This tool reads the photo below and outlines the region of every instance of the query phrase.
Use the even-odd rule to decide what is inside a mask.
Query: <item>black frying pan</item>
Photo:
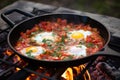
[[[33,59],[23,55],[16,51],[14,47],[16,43],[20,36],[20,32],[24,32],[28,29],[31,29],[33,26],[41,21],[45,21],[47,20],[51,21],[52,19],[52,21],[56,19],[57,18],[67,19],[68,22],[77,23],[75,24],[79,23],[90,24],[90,26],[96,28],[100,31],[100,35],[104,38],[105,42],[105,44],[103,48],[103,50],[108,43],[110,39],[110,34],[109,32],[104,25],[103,25],[97,21],[91,18],[86,16],[82,16],[77,14],[65,13],[52,13],[36,16],[32,15],[34,14],[27,13],[17,9],[13,9],[15,10],[10,10],[6,12],[1,14],[2,19],[6,22],[12,27],[13,27],[9,33],[7,39],[9,45],[12,50],[18,55],[25,60],[27,60],[29,62],[35,64],[33,63],[43,66],[59,67],[68,66],[73,66],[82,64],[87,62],[91,60],[95,57],[101,55],[115,55],[113,54],[105,53],[102,51],[98,51],[98,53],[88,56],[87,56],[83,58],[73,60],[61,61],[46,61]],[[28,19],[21,22],[17,24],[16,24],[9,19],[6,15],[10,14],[11,13],[13,12],[17,12],[26,16],[30,17],[32,17]]]

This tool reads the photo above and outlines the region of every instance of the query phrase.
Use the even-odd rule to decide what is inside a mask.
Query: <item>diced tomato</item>
[[[87,30],[91,31],[92,29],[89,24],[87,27]]]
[[[21,37],[24,33],[22,32],[20,33]]]
[[[46,47],[47,47],[47,44],[42,44],[39,46]]]
[[[47,24],[45,21],[41,21],[43,22],[39,23],[43,26]]]
[[[61,18],[57,18],[57,23],[61,23],[62,19]]]
[[[63,51],[62,56],[69,56],[69,54],[64,52]]]
[[[20,36],[24,39],[28,38],[27,37],[27,35],[25,33]]]
[[[59,31],[59,36],[67,36],[66,32],[65,31],[61,31],[60,33]]]
[[[93,54],[95,53],[100,49],[98,48],[87,48],[87,53]]]
[[[61,24],[65,26],[67,25],[67,20],[65,19],[61,21]]]
[[[91,36],[87,36],[86,41],[87,42],[92,42],[92,40],[93,40]]]
[[[38,30],[39,30],[39,26],[37,25],[35,25],[30,31],[30,32],[34,32]]]
[[[26,33],[28,35],[32,32],[29,30],[27,30]]]
[[[52,31],[52,27],[50,26],[46,26],[46,31]]]

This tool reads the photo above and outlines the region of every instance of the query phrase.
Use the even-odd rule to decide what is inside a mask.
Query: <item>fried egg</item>
[[[57,36],[52,32],[42,32],[40,33],[39,33],[32,37],[32,40],[36,42],[38,44],[44,43],[43,42],[44,39],[53,41],[54,42],[55,41]]]
[[[76,46],[69,46],[68,50],[67,51],[68,54],[73,55],[78,58],[78,57],[82,56],[86,56],[87,54],[86,53],[86,49],[87,47],[83,45],[78,45]]]
[[[43,47],[37,46],[30,46],[25,48],[24,48],[21,50],[20,51],[22,54],[28,56],[29,55],[34,57],[39,55],[45,52],[45,49]]]
[[[85,38],[93,33],[91,31],[79,30],[76,31],[75,29],[74,31],[67,32],[69,33],[67,34],[70,39],[76,40],[83,39],[87,39]]]

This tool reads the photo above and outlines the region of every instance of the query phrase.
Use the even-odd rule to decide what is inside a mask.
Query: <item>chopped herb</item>
[[[54,41],[47,39],[43,39],[42,42],[48,45],[52,45],[50,44]]]
[[[24,39],[21,37],[20,36],[19,41],[22,41]]]
[[[67,32],[69,34],[73,34],[71,32]]]
[[[31,49],[30,51],[26,52],[27,56],[31,58],[33,58],[35,57],[31,55],[32,51]]]
[[[56,51],[54,51],[51,55],[51,56],[56,57],[60,57],[61,55],[61,53],[59,53]]]
[[[43,54],[45,54],[45,52],[46,51],[42,50]]]
[[[70,30],[66,27],[63,29],[66,31]]]
[[[26,55],[31,58],[33,58],[35,57],[30,54]]]
[[[32,52],[32,50],[28,50],[30,51],[26,52],[26,54],[31,54]]]
[[[79,45],[76,47],[83,48],[81,47],[83,46]]]
[[[85,44],[85,41],[82,40],[78,43],[81,45]]]
[[[74,56],[72,55],[70,55],[66,57],[62,60],[69,60],[73,59]]]
[[[87,43],[86,46],[89,47],[94,47],[94,43]]]
[[[55,35],[55,33],[52,33],[53,38]]]
[[[64,43],[65,39],[65,36],[60,37],[62,38],[61,41],[61,43]]]
[[[46,39],[43,39],[42,42],[45,43],[46,43]]]
[[[31,32],[30,36],[32,36],[40,32],[38,31],[34,31],[36,32]]]
[[[57,51],[60,51],[62,47],[60,45],[57,49]]]
[[[65,37],[63,35],[61,41],[56,43],[56,47],[57,45],[59,50],[60,49],[65,46],[64,41],[65,41]]]

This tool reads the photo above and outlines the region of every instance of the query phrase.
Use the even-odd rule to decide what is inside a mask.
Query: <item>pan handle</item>
[[[8,25],[9,23],[10,27],[13,27],[15,24],[15,22],[14,22],[9,18],[6,16],[14,12],[20,13],[21,14],[27,17],[34,17],[34,15],[30,13],[28,13],[18,9],[11,9],[13,10],[9,10],[5,12],[4,11],[1,15],[1,17]]]

